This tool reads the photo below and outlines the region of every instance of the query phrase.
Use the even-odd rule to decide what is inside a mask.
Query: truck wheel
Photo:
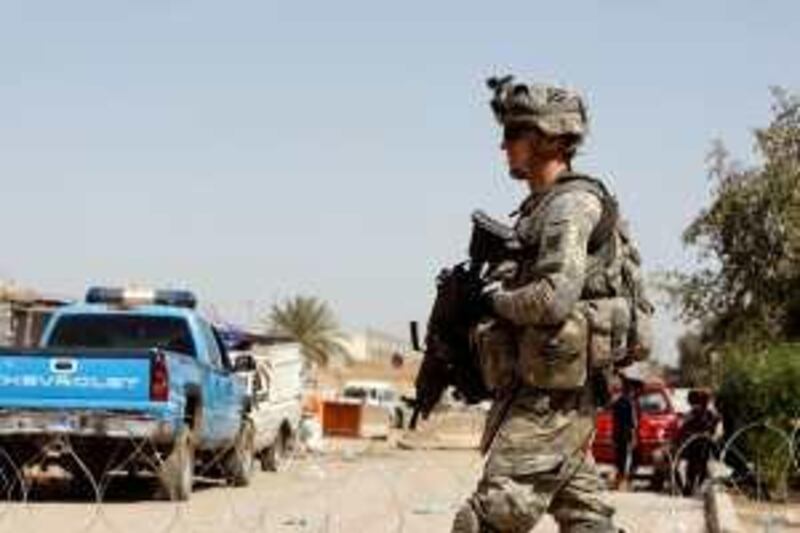
[[[187,501],[191,494],[193,482],[195,461],[194,442],[191,430],[187,427],[183,427],[178,433],[169,456],[163,462],[158,473],[162,493],[165,498],[171,501]]]
[[[101,501],[108,482],[106,474],[109,467],[107,458],[104,458],[99,450],[88,449],[83,451],[82,455],[69,455],[66,462],[66,465],[71,476],[71,485],[75,492],[82,496],[95,500]]]
[[[248,486],[251,482],[254,465],[255,449],[255,433],[254,428],[251,422],[247,421],[243,425],[237,437],[234,447],[228,452],[225,463],[225,471],[229,481],[233,486],[242,487]]]
[[[656,470],[650,480],[649,484],[649,488],[652,492],[659,493],[663,492],[666,480],[663,472]]]
[[[22,468],[24,461],[16,461],[10,460],[10,456],[4,453],[4,450],[0,449],[0,501],[5,500],[8,502],[14,500],[27,500],[27,495],[29,488],[26,483]]]
[[[261,466],[263,471],[269,471],[276,472],[284,470],[287,464],[288,454],[291,447],[291,437],[289,432],[286,428],[282,428],[278,433],[272,445],[262,452],[261,457]]]

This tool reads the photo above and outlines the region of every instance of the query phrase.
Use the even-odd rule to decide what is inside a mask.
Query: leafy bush
[[[737,351],[728,354],[723,360],[723,377],[717,396],[717,403],[726,426],[726,436],[729,440],[737,431],[743,430],[732,444],[734,451],[746,460],[755,475],[773,491],[784,492],[789,476],[797,474],[796,463],[797,457],[792,456],[797,446],[797,425],[800,420],[800,344],[783,344],[773,346],[757,354]],[[796,439],[792,451],[791,439]]]
[[[718,401],[727,413],[731,413],[737,427],[754,422],[767,421],[779,427],[789,430],[794,422],[800,419],[800,344],[781,344],[769,348],[758,354],[733,352],[723,358],[723,373],[721,385],[717,395]]]

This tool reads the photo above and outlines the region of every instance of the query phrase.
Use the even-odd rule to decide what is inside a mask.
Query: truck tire
[[[289,429],[282,427],[278,432],[274,442],[267,448],[263,451],[260,458],[261,462],[261,467],[263,471],[267,471],[276,472],[283,471],[286,467],[289,452],[291,448],[291,435]]]
[[[22,468],[24,461],[16,459],[10,455],[0,445],[0,501],[24,500],[27,501],[27,495],[29,488],[26,483]]]
[[[254,467],[255,449],[255,431],[253,425],[250,421],[245,421],[242,426],[237,437],[235,445],[227,454],[225,461],[225,473],[230,484],[237,487],[244,487],[249,485],[251,481]]]
[[[161,492],[164,498],[173,501],[187,501],[190,497],[192,490],[195,463],[194,440],[191,430],[185,426],[178,431],[171,452],[161,465],[158,474]]]
[[[666,476],[664,472],[659,469],[656,469],[653,474],[649,481],[649,490],[656,493],[660,493],[664,491],[664,489],[666,482]]]
[[[98,449],[85,449],[78,455],[75,451],[67,455],[66,465],[71,477],[70,485],[77,494],[101,502],[108,482],[107,472],[110,467],[107,457],[103,457],[104,452]]]

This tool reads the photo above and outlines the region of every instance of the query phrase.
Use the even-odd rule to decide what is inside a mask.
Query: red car
[[[669,389],[660,381],[651,381],[640,385],[635,395],[638,420],[637,444],[634,450],[633,462],[635,466],[643,466],[654,467],[654,471],[657,475],[663,469],[664,452],[670,449],[679,429],[681,418],[674,406]],[[610,409],[599,410],[596,419],[596,433],[593,443],[592,449],[596,462],[604,464],[614,465],[614,448],[612,440],[613,421]]]

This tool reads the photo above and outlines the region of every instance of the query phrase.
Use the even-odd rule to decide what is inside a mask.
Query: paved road
[[[343,448],[322,458],[297,460],[288,471],[279,474],[259,473],[251,487],[238,489],[200,483],[190,503],[180,505],[147,500],[149,487],[146,481],[132,482],[122,479],[110,486],[105,503],[98,505],[72,499],[58,486],[27,505],[15,503],[0,506],[0,532],[115,533],[290,532],[427,533],[448,531],[454,509],[473,486],[481,465],[479,456],[473,451],[400,451],[381,444],[364,443]],[[636,493],[613,496],[619,508],[619,523],[632,532],[699,533],[704,531],[700,502]],[[552,523],[542,523],[536,533],[556,531]]]

